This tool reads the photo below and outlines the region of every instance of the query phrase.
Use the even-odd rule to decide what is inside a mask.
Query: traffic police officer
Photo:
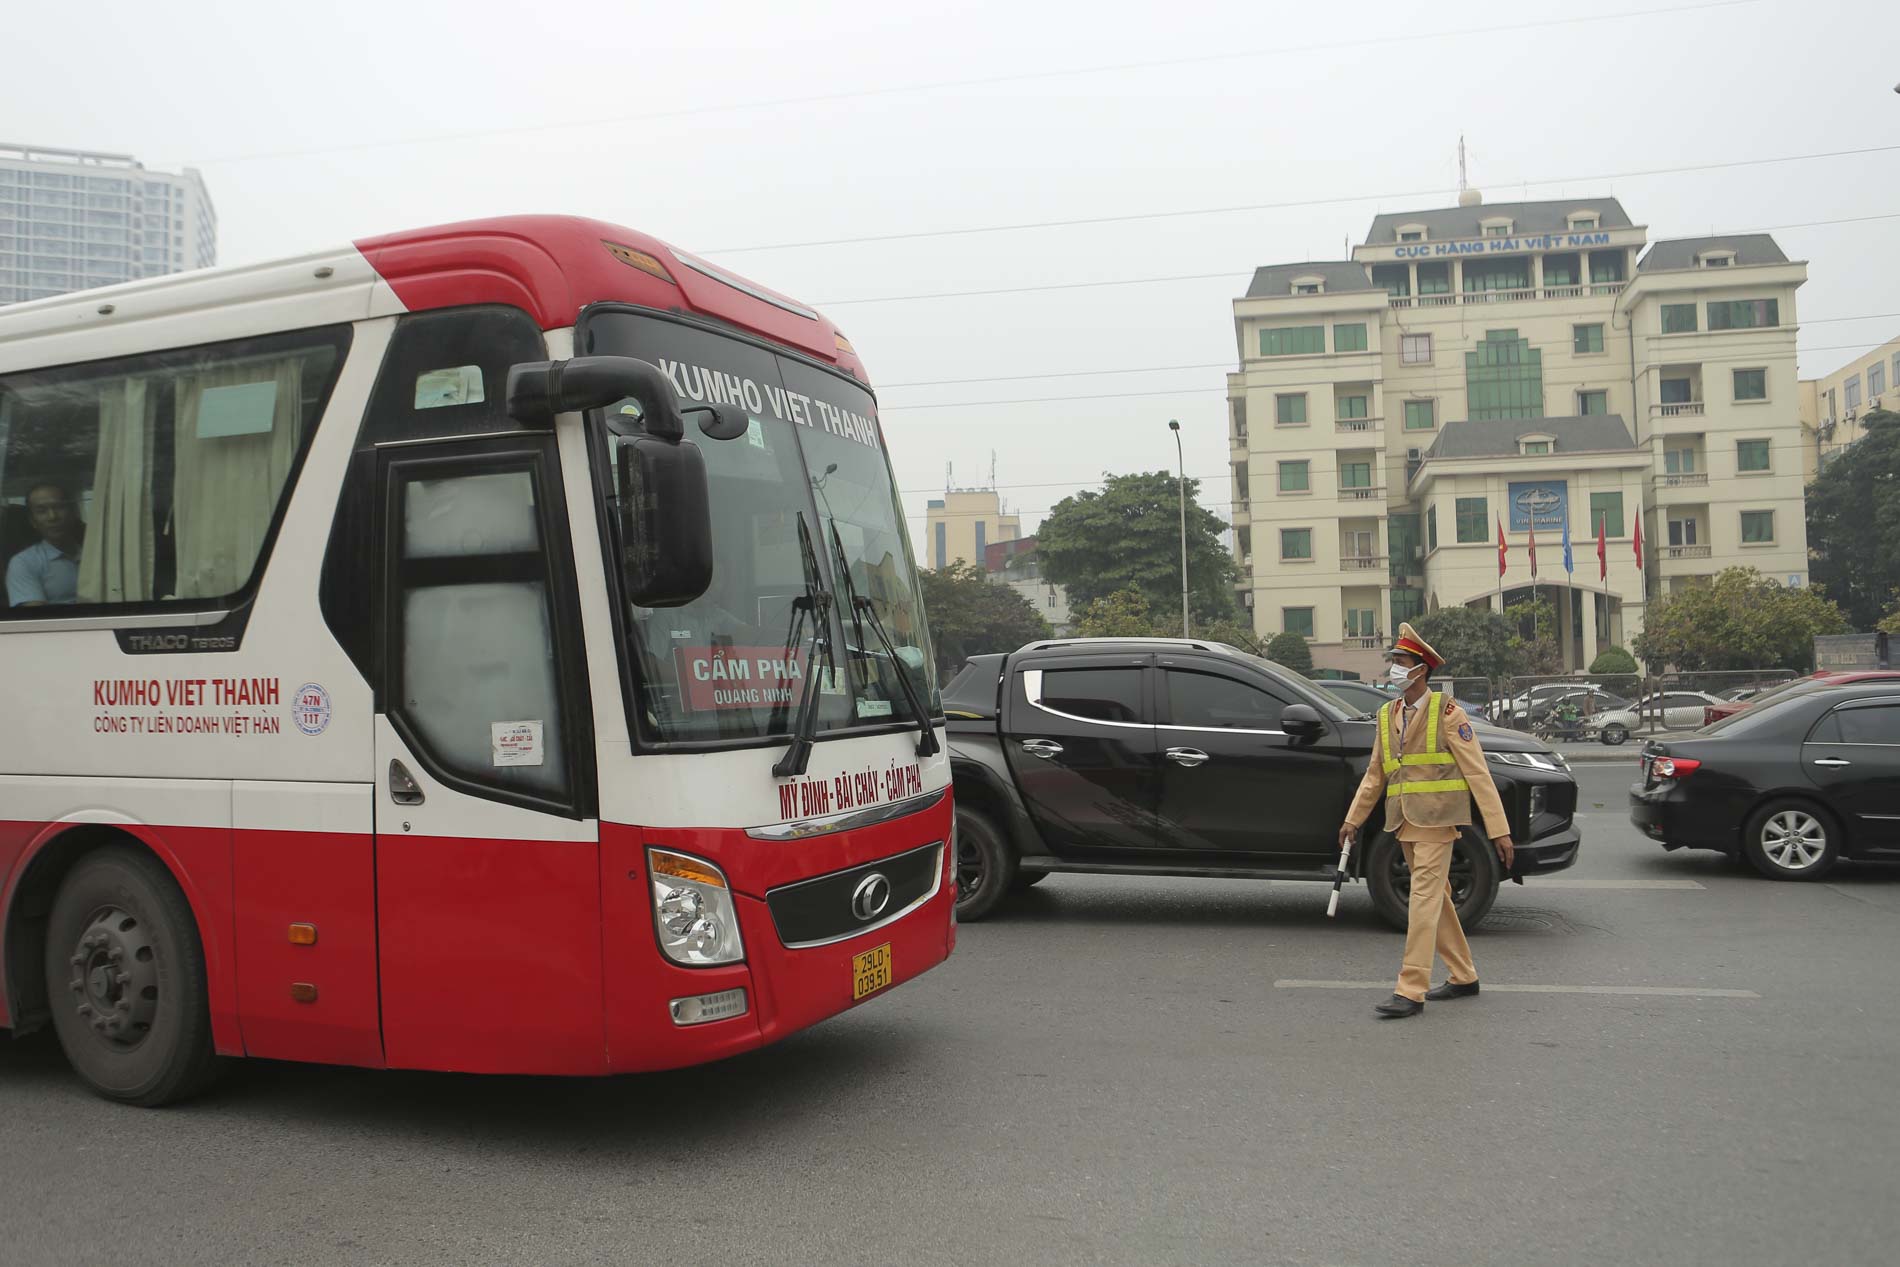
[[[1374,1008],[1383,1019],[1421,1014],[1425,1002],[1478,995],[1479,982],[1448,886],[1449,863],[1460,826],[1470,825],[1473,800],[1508,872],[1514,855],[1508,820],[1467,714],[1454,700],[1428,688],[1429,675],[1446,662],[1408,623],[1401,623],[1399,637],[1386,653],[1390,683],[1403,692],[1401,699],[1383,705],[1378,715],[1379,737],[1356,795],[1339,830],[1343,849],[1383,798],[1386,830],[1396,835],[1411,873],[1408,924],[1401,972],[1392,998]],[[1429,989],[1434,951],[1450,972],[1446,983]]]

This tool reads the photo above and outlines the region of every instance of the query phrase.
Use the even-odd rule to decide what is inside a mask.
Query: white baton
[[[1342,885],[1346,877],[1349,857],[1352,846],[1350,840],[1342,848],[1335,874],[1332,889],[1326,914],[1330,918],[1336,915]]]

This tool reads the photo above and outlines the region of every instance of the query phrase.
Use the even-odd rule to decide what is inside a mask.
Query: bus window
[[[0,381],[0,503],[8,616],[27,616],[36,608],[72,608],[228,599],[248,586],[347,347],[347,330],[329,329],[8,376]]]

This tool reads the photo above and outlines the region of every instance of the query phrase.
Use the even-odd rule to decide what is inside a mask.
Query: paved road
[[[1900,874],[1848,870],[1814,886],[1760,882],[1709,856],[1665,855],[1626,826],[1623,765],[1583,768],[1587,860],[1558,883],[1508,889],[1474,948],[1486,984],[1752,992],[1756,994],[1489,992],[1403,1022],[1375,1023],[1369,1010],[1396,971],[1399,947],[1358,889],[1330,923],[1319,886],[1053,877],[995,920],[966,928],[953,961],[924,979],[772,1050],[695,1072],[591,1082],[414,1075],[248,1064],[205,1102],[161,1113],[112,1108],[75,1088],[49,1040],[0,1043],[0,1260],[10,1263],[1312,1263],[1891,1263],[1900,1253],[1893,1177],[1900,1162],[1899,1018],[1890,967],[1900,959]],[[1367,989],[1288,987],[1286,981],[1379,982]]]

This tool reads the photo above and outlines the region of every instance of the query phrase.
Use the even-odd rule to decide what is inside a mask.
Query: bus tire
[[[190,907],[167,869],[147,851],[128,845],[112,845],[94,851],[77,863],[61,883],[48,920],[45,971],[48,1004],[59,1041],[76,1074],[103,1098],[150,1108],[184,1099],[206,1087],[219,1068],[212,1044],[203,949]]]
[[[956,916],[959,922],[972,922],[986,917],[1010,891],[1017,873],[1017,856],[991,821],[976,811],[960,805],[955,812],[958,844]]]
[[[1501,870],[1490,843],[1468,827],[1460,830],[1452,851],[1448,879],[1460,925],[1468,933],[1475,931],[1493,906],[1499,888]],[[1400,932],[1407,931],[1409,920],[1409,871],[1401,848],[1395,836],[1381,833],[1369,853],[1364,874],[1376,910],[1389,926]]]

